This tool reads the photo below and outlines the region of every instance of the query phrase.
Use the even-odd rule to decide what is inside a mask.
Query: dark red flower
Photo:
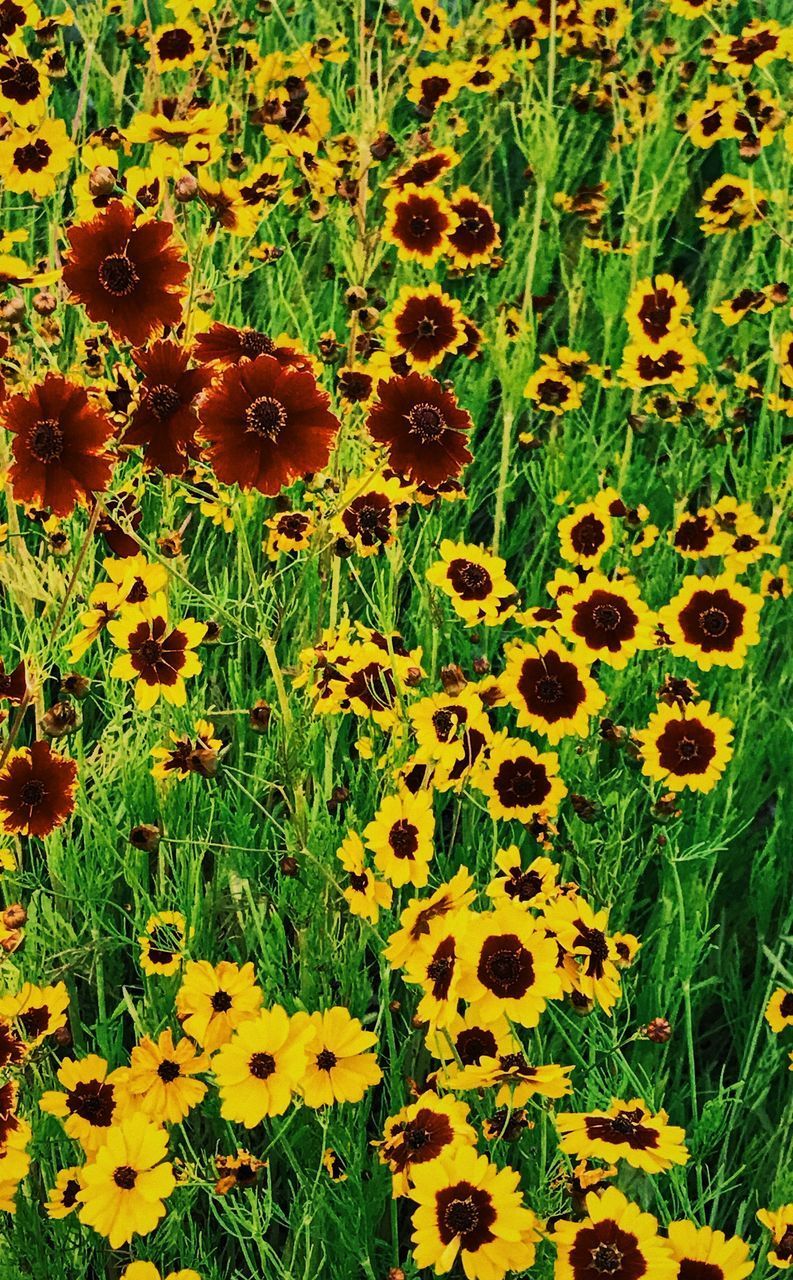
[[[453,260],[456,266],[473,265],[486,260],[499,241],[499,232],[489,208],[481,202],[475,194],[464,187],[452,200],[452,208],[458,219],[458,225],[449,235],[449,240],[454,251]]]
[[[132,359],[144,375],[140,390],[140,399],[123,439],[124,444],[144,445],[144,463],[167,474],[182,474],[188,457],[196,457],[199,452],[195,439],[198,422],[195,404],[196,398],[212,381],[212,371],[202,367],[189,369],[190,352],[171,341],[159,340],[147,349],[135,352]]]
[[[23,659],[11,672],[6,672],[4,662],[0,658],[0,701],[8,700],[11,704],[19,704],[26,695],[28,686],[26,664]]]
[[[0,422],[14,436],[12,451],[14,460],[9,476],[16,500],[48,508],[59,516],[69,516],[78,502],[87,502],[90,495],[106,490],[111,475],[113,459],[104,447],[114,430],[110,421],[92,406],[85,389],[56,374],[48,373],[42,383],[34,385],[27,393],[12,396],[0,406]]]
[[[320,470],[326,465],[339,423],[329,409],[329,399],[309,371],[282,367],[274,356],[264,354],[249,362],[226,369],[205,398],[199,410],[201,433],[210,445],[208,456],[217,477],[224,484],[238,483],[242,488],[254,487],[271,497],[299,478]]]
[[[404,377],[395,377],[379,384],[377,392],[378,398],[367,417],[367,426],[373,439],[388,449],[390,464],[394,470],[418,483],[425,483],[434,487],[459,474],[472,457],[467,447],[466,436],[472,425],[470,415],[458,405],[453,395],[445,391],[435,379],[413,372]]]
[[[4,830],[9,833],[21,833],[30,836],[45,836],[61,825],[72,812],[77,781],[77,767],[74,761],[54,753],[45,741],[36,741],[31,746],[13,754],[0,775],[0,810]]]
[[[114,200],[104,211],[90,221],[70,228],[67,234],[71,251],[63,270],[63,281],[94,322],[106,322],[115,336],[141,347],[154,334],[168,325],[177,326],[181,317],[181,285],[190,270],[171,236],[172,224],[155,220],[136,222],[134,209]]]
[[[310,358],[287,346],[278,346],[268,334],[251,328],[239,329],[215,322],[208,331],[198,334],[195,340],[195,357],[203,363],[217,363],[234,366],[244,360],[252,360],[263,354],[271,356],[285,367],[311,368]]]

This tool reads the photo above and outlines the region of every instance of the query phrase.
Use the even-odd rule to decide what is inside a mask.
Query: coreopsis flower
[[[82,1188],[82,1166],[72,1166],[63,1169],[58,1172],[54,1186],[50,1190],[44,1207],[48,1217],[54,1220],[60,1220],[75,1212],[78,1206],[78,1195]]]
[[[433,785],[436,790],[459,790],[469,778],[483,751],[492,738],[492,730],[481,700],[475,690],[466,685],[456,696],[437,692],[410,705],[408,712],[417,741],[415,760],[433,765]]]
[[[47,1091],[42,1095],[39,1105],[43,1111],[60,1118],[67,1134],[79,1142],[89,1155],[104,1143],[113,1125],[118,1123],[125,1113],[125,1102],[121,1085],[121,1073],[109,1071],[107,1060],[91,1053],[80,1061],[66,1058],[56,1074],[62,1090]]]
[[[199,452],[195,439],[198,422],[195,400],[212,382],[212,371],[201,367],[189,369],[189,351],[173,342],[160,340],[151,344],[147,349],[133,352],[133,360],[144,376],[139,390],[139,401],[122,439],[124,444],[144,446],[144,465],[158,469],[165,474],[181,475],[189,459]]]
[[[215,968],[207,961],[188,961],[185,967],[182,983],[176,995],[176,1011],[184,1030],[210,1054],[229,1041],[233,1032],[240,1024],[257,1016],[262,1002],[262,990],[256,985],[253,965],[249,962],[240,967],[233,962],[221,961]]]
[[[24,983],[18,992],[0,996],[0,1016],[19,1031],[27,1050],[33,1049],[49,1037],[66,1026],[69,995],[63,982],[41,988],[31,983]]]
[[[48,373],[42,382],[35,384],[26,392],[11,396],[0,407],[0,423],[11,433],[13,462],[8,476],[16,499],[49,509],[57,516],[68,516],[79,502],[87,506],[93,496],[108,487],[114,459],[105,447],[113,433],[113,426],[107,417],[93,407],[86,390],[55,373]]]
[[[724,1233],[706,1226],[700,1227],[689,1221],[674,1221],[667,1226],[667,1237],[678,1268],[678,1280],[686,1276],[693,1280],[706,1276],[711,1280],[744,1280],[754,1269],[754,1264],[749,1258],[749,1246],[739,1236],[726,1237]]]
[[[654,619],[651,611],[642,600],[637,586],[628,578],[612,581],[599,573],[593,572],[571,590],[557,597],[560,614],[558,629],[563,638],[582,656],[590,660],[599,659],[618,670],[624,668],[632,656],[640,649],[652,649],[655,645]]]
[[[0,144],[0,170],[6,189],[17,194],[29,194],[38,200],[55,193],[58,178],[68,168],[76,149],[67,134],[64,122],[59,119],[47,118],[27,128],[15,128]]]
[[[402,191],[407,187],[418,187],[433,186],[460,162],[460,157],[452,148],[443,146],[428,150],[409,160],[393,175],[385,181],[384,185]]]
[[[549,816],[555,815],[567,790],[559,774],[559,761],[555,753],[541,753],[530,743],[509,735],[504,731],[495,737],[481,763],[477,765],[472,778],[473,784],[487,796],[487,809],[494,819],[512,818],[529,823],[533,816],[539,813]]]
[[[729,536],[726,531],[719,528],[712,509],[704,509],[690,514],[683,514],[669,534],[669,542],[679,554],[688,559],[697,559],[725,554],[729,546]]]
[[[515,1048],[496,1057],[483,1055],[477,1063],[464,1066],[446,1075],[445,1080],[449,1087],[456,1090],[495,1089],[495,1104],[513,1109],[523,1107],[532,1097],[563,1098],[573,1090],[569,1077],[574,1067],[555,1064],[533,1065],[528,1061],[519,1043]]]
[[[500,234],[491,208],[480,199],[476,192],[467,187],[456,188],[451,198],[451,209],[457,220],[457,225],[450,231],[448,252],[452,265],[459,269],[469,269],[491,261],[500,243]]]
[[[423,993],[416,1012],[417,1019],[434,1027],[445,1027],[455,1018],[460,997],[460,980],[462,971],[460,960],[461,940],[470,921],[469,912],[462,910],[435,918],[430,922],[426,934],[403,962],[406,982],[420,985]]]
[[[573,982],[574,989],[586,999],[595,1001],[608,1015],[621,994],[621,982],[617,964],[617,955],[613,940],[607,935],[608,911],[597,912],[580,896],[559,895],[547,908],[545,920],[557,941],[573,962],[567,966],[567,971]]]
[[[204,398],[200,407],[201,435],[208,443],[207,457],[220,481],[274,495],[297,479],[322,469],[327,462],[339,425],[338,420],[330,411],[328,397],[308,370],[282,366],[274,356],[264,354],[244,364],[227,367]]]
[[[618,374],[627,387],[637,390],[668,385],[678,394],[688,391],[696,385],[699,376],[697,366],[705,361],[704,355],[695,345],[689,333],[681,328],[652,347],[644,342],[631,341],[624,349],[622,362]]]
[[[531,907],[542,908],[548,900],[556,896],[560,866],[544,856],[535,857],[525,868],[520,851],[515,844],[498,851],[494,860],[496,872],[485,890],[495,906],[506,900],[526,908]]]
[[[420,888],[427,884],[430,863],[434,854],[433,842],[434,822],[431,793],[423,792],[413,795],[404,789],[395,794],[384,798],[374,818],[363,831],[364,841],[374,854],[374,863],[380,873],[396,887],[411,884]]]
[[[777,988],[772,994],[765,1010],[764,1016],[772,1031],[777,1035],[793,1025],[793,991],[789,991],[784,988]]]
[[[328,1010],[307,1015],[307,1024],[311,1031],[311,1037],[306,1043],[307,1056],[300,1083],[300,1091],[307,1106],[315,1108],[331,1105],[336,1102],[359,1102],[369,1088],[380,1082],[382,1074],[374,1053],[369,1052],[377,1043],[376,1034],[363,1029],[359,1020],[351,1016],[346,1008],[338,1006]]]
[[[680,329],[691,312],[691,305],[688,290],[670,275],[664,274],[656,277],[643,279],[632,289],[626,309],[625,318],[631,338],[640,345],[646,344],[647,349],[652,350],[665,342]]]
[[[197,720],[194,727],[195,738],[170,732],[171,747],[159,746],[152,749],[151,755],[157,762],[151,770],[152,776],[163,781],[173,778],[183,780],[195,773],[202,777],[212,777],[217,767],[217,754],[223,744],[215,735],[214,725],[209,721]]]
[[[314,1029],[307,1018],[290,1017],[279,1004],[269,1009],[262,1009],[255,1016],[241,1023],[212,1060],[221,1100],[221,1115],[226,1119],[241,1123],[248,1128],[256,1126],[267,1116],[279,1115],[286,1111],[300,1086],[307,1063],[308,1045],[314,1035]]]
[[[0,110],[15,126],[24,127],[37,124],[43,119],[51,89],[50,79],[43,64],[29,59],[22,50],[18,55],[12,52],[0,59]]]
[[[514,608],[515,589],[505,576],[506,564],[503,559],[471,544],[456,543],[444,538],[440,545],[441,558],[426,571],[426,580],[441,590],[449,597],[456,612],[470,628],[478,624],[494,625],[508,617]]]
[[[347,545],[351,544],[362,557],[377,554],[382,548],[394,545],[398,513],[405,503],[405,490],[400,480],[395,477],[380,479],[376,477],[369,479],[352,478],[347,489],[340,497],[338,514],[331,520],[331,529]]]
[[[216,322],[207,330],[196,335],[194,344],[196,357],[201,363],[228,366],[255,359],[261,355],[269,355],[284,367],[312,368],[310,357],[298,351],[284,334],[274,339],[264,332],[249,328],[240,329]]]
[[[31,1159],[27,1149],[33,1136],[29,1124],[20,1117],[16,1119],[15,1126],[7,1135],[4,1143],[0,1148],[0,1211],[13,1215],[16,1211],[16,1196],[20,1183],[29,1171]]]
[[[433,378],[424,376],[414,371],[403,377],[396,377],[378,383],[376,400],[369,410],[365,425],[373,439],[387,448],[390,467],[416,482],[436,487],[448,479],[457,477],[472,458],[467,446],[467,435],[473,426],[469,414],[458,406],[456,399]]]
[[[259,1160],[248,1152],[239,1147],[236,1156],[224,1156],[220,1155],[215,1157],[215,1164],[219,1177],[214,1189],[216,1194],[224,1195],[236,1187],[247,1188],[255,1186],[258,1181],[261,1170],[265,1168],[267,1162]]]
[[[136,1261],[129,1264],[121,1275],[120,1280],[201,1280],[199,1273],[192,1269],[186,1268],[161,1274],[157,1267],[153,1263],[146,1261]]]
[[[592,1157],[608,1161],[623,1159],[630,1165],[649,1174],[657,1174],[688,1161],[689,1154],[684,1144],[684,1130],[668,1124],[668,1115],[664,1110],[653,1113],[640,1098],[627,1101],[615,1098],[607,1110],[584,1113],[556,1113],[556,1123],[561,1135],[560,1149],[569,1155],[584,1158]]]
[[[265,523],[265,528],[269,531],[265,547],[269,560],[277,560],[280,554],[292,554],[308,549],[316,529],[314,518],[309,512],[293,511],[286,511],[269,518]]]
[[[427,185],[420,187],[407,185],[391,190],[385,200],[385,219],[382,236],[386,242],[396,246],[398,259],[406,262],[415,261],[430,267],[449,249],[449,236],[458,227],[458,219],[440,188]]]
[[[387,1165],[392,1175],[392,1193],[394,1198],[410,1195],[412,1176],[415,1169],[436,1161],[445,1153],[450,1153],[461,1145],[476,1146],[476,1133],[468,1121],[469,1109],[467,1104],[450,1096],[440,1096],[429,1090],[386,1120],[382,1140],[377,1146],[380,1163]]]
[[[393,892],[390,884],[377,878],[366,866],[366,851],[358,833],[350,832],[345,839],[337,852],[337,856],[348,877],[348,885],[342,892],[352,914],[359,916],[373,924],[377,923],[381,909],[388,909],[391,904]]]
[[[749,647],[759,642],[759,617],[764,599],[736,580],[732,574],[723,574],[715,577],[689,575],[676,596],[658,614],[658,618],[671,642],[671,650],[675,655],[690,658],[705,672],[715,666],[726,666],[736,669],[743,665]]]
[[[730,172],[714,181],[704,192],[697,214],[702,223],[703,230],[706,235],[722,235],[750,227],[768,215],[768,196],[751,181]]]
[[[185,1036],[174,1044],[172,1032],[166,1028],[156,1042],[146,1035],[130,1052],[130,1067],[117,1072],[122,1092],[129,1104],[159,1124],[179,1124],[203,1098],[207,1091],[207,1085],[193,1077],[210,1069],[209,1055],[197,1053],[194,1044]]]
[[[72,226],[67,232],[70,248],[63,270],[63,282],[95,323],[107,323],[113,335],[139,347],[167,325],[176,326],[181,318],[182,285],[189,271],[172,236],[172,224],[155,220],[136,221],[134,209],[119,201],[113,201],[104,211],[90,221]]]
[[[186,702],[185,679],[200,673],[202,665],[195,650],[206,634],[206,625],[187,618],[172,626],[167,621],[167,611],[164,598],[156,597],[144,606],[133,605],[124,607],[118,620],[108,624],[107,629],[116,647],[125,651],[116,657],[111,668],[113,678],[135,681],[135,701],[142,710],[150,710],[160,698],[175,706],[184,706]]]
[[[25,1059],[27,1048],[24,1041],[14,1028],[9,1020],[0,1017],[0,1069],[10,1066],[12,1067],[20,1065]]]
[[[448,295],[436,283],[423,288],[404,285],[384,320],[384,334],[386,349],[391,355],[401,355],[414,370],[428,372],[440,364],[446,355],[457,351],[467,342],[460,303]]]
[[[722,67],[730,74],[741,79],[748,78],[753,67],[765,67],[778,59],[789,58],[793,49],[793,36],[790,29],[773,20],[752,19],[736,36],[725,34],[716,37],[711,55],[713,62]]]
[[[607,503],[600,497],[591,502],[580,504],[567,516],[560,521],[557,531],[560,543],[560,554],[568,563],[587,569],[595,568],[602,557],[613,544],[613,531]]]
[[[43,838],[62,825],[73,811],[78,783],[76,762],[52,751],[47,741],[39,740],[30,746],[11,751],[0,774],[0,822],[5,832]]]
[[[438,1274],[449,1271],[458,1257],[469,1280],[501,1280],[508,1271],[523,1271],[533,1266],[536,1242],[539,1238],[538,1223],[532,1211],[524,1206],[519,1189],[519,1174],[508,1167],[500,1170],[472,1147],[462,1143],[422,1166],[413,1166],[411,1197],[418,1205],[413,1217],[413,1255],[418,1268],[433,1266]]]
[[[111,1249],[117,1249],[130,1241],[135,1234],[148,1235],[166,1212],[164,1202],[174,1190],[176,1183],[171,1163],[167,1159],[168,1134],[139,1113],[110,1128],[105,1141],[97,1150],[93,1158],[82,1170],[83,1187],[78,1196],[80,1221],[107,1238]]]
[[[561,368],[553,357],[542,355],[540,367],[531,375],[524,388],[524,395],[538,407],[549,412],[556,417],[581,406],[580,384]]]
[[[431,894],[424,898],[413,898],[402,911],[400,917],[400,928],[391,935],[383,954],[393,968],[405,965],[417,948],[421,947],[427,938],[433,921],[455,912],[469,905],[474,900],[473,878],[466,867],[462,865],[447,883],[443,883]]]
[[[507,664],[501,683],[508,701],[518,710],[518,727],[527,727],[546,736],[551,745],[572,734],[584,736],[588,733],[590,717],[600,711],[605,702],[605,695],[580,659],[579,652],[568,651],[559,639],[548,634],[538,637],[534,646],[516,641],[506,647]]]
[[[438,62],[432,62],[420,67],[414,66],[408,73],[409,88],[406,96],[408,101],[414,103],[423,117],[428,120],[441,104],[452,102],[458,95],[464,83],[464,79],[460,64],[445,64]]]
[[[771,1232],[772,1241],[767,1256],[768,1260],[773,1266],[783,1269],[793,1267],[793,1203],[783,1205],[774,1210],[766,1209],[759,1210],[756,1215],[759,1222]]]
[[[186,920],[181,912],[164,911],[150,916],[146,923],[143,934],[138,939],[140,947],[140,963],[142,971],[149,976],[171,976],[179,970],[182,959],[182,951],[187,935]]]
[[[227,130],[227,107],[219,103],[200,108],[189,105],[185,107],[181,100],[176,106],[175,114],[136,112],[123,132],[127,142],[139,144],[154,143],[155,151],[174,166],[187,166],[191,164],[205,164],[218,160],[223,153],[222,140]]]
[[[651,715],[647,728],[634,734],[641,747],[644,774],[674,791],[688,789],[705,793],[713,789],[732,756],[732,721],[712,711],[709,702],[701,701],[680,706],[663,704]]]
[[[185,70],[206,58],[207,54],[203,32],[193,21],[186,20],[168,24],[156,28],[151,37],[150,46],[152,59],[158,71]]]
[[[486,1060],[493,1060],[520,1051],[521,1046],[506,1017],[502,1014],[491,1020],[482,1017],[477,1007],[473,1006],[460,1016],[459,1012],[446,1026],[440,1028],[430,1025],[425,1038],[427,1048],[431,1055],[443,1064],[437,1076],[437,1084],[444,1088],[455,1088],[458,1077],[468,1068],[478,1066]]]
[[[556,968],[557,946],[524,910],[511,904],[473,916],[459,947],[464,964],[460,987],[461,995],[475,1007],[478,1015],[486,1021],[503,1014],[519,1026],[536,1026],[549,1000],[561,997],[561,982]]]
[[[659,1236],[657,1219],[631,1202],[617,1188],[609,1187],[600,1195],[590,1192],[585,1199],[587,1215],[582,1221],[561,1220],[556,1222],[552,1236],[557,1252],[555,1268],[555,1280],[599,1280],[607,1276],[612,1280],[635,1280],[636,1276],[650,1275],[656,1280],[676,1280],[678,1270],[669,1244]]]

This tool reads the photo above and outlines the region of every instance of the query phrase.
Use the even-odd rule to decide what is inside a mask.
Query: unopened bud
[[[45,712],[41,720],[41,729],[49,738],[60,738],[74,731],[78,726],[79,720],[77,710],[71,702],[62,700],[55,703]]]
[[[161,834],[159,828],[151,824],[141,824],[132,828],[129,835],[129,841],[135,848],[152,853],[158,849],[161,838]]]
[[[269,728],[272,716],[272,711],[268,703],[263,700],[258,700],[249,711],[249,725],[256,733],[265,733]]]
[[[672,1035],[672,1027],[667,1019],[658,1017],[652,1020],[647,1026],[644,1033],[647,1039],[656,1044],[663,1044],[668,1042]]]
[[[27,920],[27,913],[25,908],[21,904],[17,903],[8,906],[3,913],[2,918],[3,923],[6,928],[11,930],[20,929],[24,926]]]
[[[116,187],[117,177],[116,173],[107,166],[97,164],[91,172],[88,179],[88,186],[90,194],[95,197],[101,197],[110,195]]]
[[[32,302],[33,308],[36,313],[42,316],[49,316],[57,309],[57,298],[51,291],[43,290],[34,295]]]
[[[197,179],[190,173],[185,173],[174,183],[174,197],[177,202],[186,203],[193,201],[198,196],[199,186]]]

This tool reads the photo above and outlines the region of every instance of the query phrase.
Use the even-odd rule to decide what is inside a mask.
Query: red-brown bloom
[[[48,373],[42,383],[35,385],[26,393],[13,396],[0,406],[0,422],[14,436],[12,451],[14,461],[8,476],[17,500],[49,509],[59,516],[68,516],[78,502],[86,503],[91,495],[107,489],[114,458],[103,448],[114,430],[110,421],[92,406],[84,389],[56,374]]]
[[[218,479],[225,484],[237,483],[243,488],[255,487],[270,497],[299,478],[320,470],[326,465],[339,423],[329,409],[329,399],[310,372],[281,366],[273,356],[264,354],[249,362],[226,369],[204,400],[199,412],[202,425],[202,434],[209,443],[208,456]]]
[[[38,741],[12,755],[0,775],[0,811],[3,828],[7,833],[19,833],[31,836],[45,836],[63,824],[74,808],[74,795],[77,784],[77,767],[74,761],[54,753],[46,742]]]
[[[412,372],[404,377],[395,377],[379,384],[376,401],[368,415],[367,426],[373,439],[388,449],[390,464],[394,470],[416,482],[436,487],[448,479],[458,475],[471,458],[466,442],[466,433],[472,426],[469,414],[460,408],[453,395],[445,391],[435,379]]]
[[[177,325],[181,317],[181,286],[189,270],[171,236],[172,224],[155,220],[136,223],[134,209],[114,200],[106,210],[90,221],[70,228],[67,234],[71,251],[63,270],[63,281],[94,322],[106,322],[114,335],[139,346],[167,325]]]
[[[199,451],[195,439],[198,422],[195,405],[196,398],[212,381],[212,372],[205,368],[188,369],[189,352],[173,342],[160,340],[153,343],[147,350],[135,352],[132,359],[144,375],[138,407],[123,438],[125,444],[144,445],[144,461],[148,466],[157,468],[165,474],[181,474],[189,457],[196,457]]]
[[[215,322],[208,331],[198,334],[195,340],[195,356],[204,363],[219,363],[225,365],[235,365],[244,360],[252,360],[263,354],[270,355],[285,367],[311,368],[309,358],[289,346],[278,346],[268,334],[251,328],[239,329]]]

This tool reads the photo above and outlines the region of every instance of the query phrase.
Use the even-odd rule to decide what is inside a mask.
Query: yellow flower
[[[28,1048],[34,1048],[46,1038],[66,1026],[69,997],[64,982],[41,988],[26,982],[17,993],[0,997],[0,1017],[17,1024]]]
[[[382,1141],[377,1144],[380,1162],[388,1166],[392,1174],[392,1198],[410,1195],[412,1174],[415,1169],[436,1161],[444,1154],[452,1152],[461,1145],[476,1146],[476,1133],[468,1121],[469,1109],[466,1103],[449,1096],[441,1096],[428,1090],[386,1121]]]
[[[470,628],[478,624],[494,625],[506,619],[515,609],[510,602],[515,595],[515,589],[505,576],[505,560],[471,544],[456,543],[444,538],[440,546],[441,560],[432,565],[426,572],[427,581],[441,590],[450,598],[455,611]]]
[[[107,1060],[92,1054],[80,1060],[65,1059],[56,1075],[64,1091],[48,1091],[43,1094],[39,1104],[42,1111],[61,1118],[66,1133],[79,1142],[87,1153],[91,1153],[105,1142],[112,1126],[124,1115],[126,1110],[121,1083],[123,1076],[122,1071],[109,1072]]]
[[[641,1099],[622,1100],[614,1099],[608,1110],[585,1113],[557,1113],[556,1123],[561,1135],[560,1149],[573,1157],[602,1159],[609,1162],[621,1158],[634,1168],[653,1174],[664,1172],[673,1166],[687,1163],[689,1154],[684,1144],[685,1133],[682,1128],[669,1125],[667,1113],[663,1110],[653,1114]]]
[[[262,1003],[262,992],[255,982],[253,964],[247,963],[240,967],[231,962],[222,961],[214,968],[207,960],[187,962],[182,983],[176,997],[176,1010],[184,1030],[208,1052],[212,1053],[229,1040],[234,1030],[243,1022],[256,1017]]]
[[[594,568],[613,543],[613,532],[607,504],[598,498],[591,502],[580,504],[567,516],[560,521],[557,531],[560,543],[560,554],[566,562],[589,569]]]
[[[327,1011],[305,1015],[312,1034],[306,1046],[307,1059],[300,1083],[300,1091],[308,1107],[317,1108],[339,1102],[360,1102],[367,1089],[381,1081],[382,1075],[374,1053],[366,1052],[378,1043],[376,1035],[363,1029],[359,1020],[351,1016],[345,1007],[335,1007]],[[300,1014],[293,1019],[301,1026]]]
[[[147,921],[143,935],[138,938],[141,950],[140,962],[143,972],[150,976],[171,976],[179,970],[182,958],[182,949],[187,935],[185,918],[182,913],[166,911],[154,914]]]
[[[768,1261],[774,1266],[784,1269],[793,1267],[793,1202],[780,1206],[777,1210],[762,1209],[757,1212],[757,1220],[770,1231],[772,1236],[772,1246],[767,1255]]]
[[[164,1202],[174,1190],[176,1183],[171,1164],[166,1160],[168,1139],[164,1131],[140,1115],[134,1115],[109,1130],[106,1140],[83,1170],[83,1187],[79,1195],[79,1220],[107,1238],[111,1249],[117,1249],[130,1241],[135,1234],[145,1235],[151,1232],[165,1213]]]
[[[381,908],[387,909],[391,904],[393,891],[390,885],[376,878],[365,866],[366,855],[363,843],[357,833],[350,831],[337,852],[337,856],[349,878],[349,883],[343,894],[352,914],[367,920],[376,925]]]
[[[600,573],[592,572],[571,591],[559,595],[556,601],[561,614],[558,631],[580,656],[600,660],[617,669],[625,668],[630,658],[640,649],[652,649],[655,645],[654,620],[652,612],[642,600],[637,586],[628,578],[613,582]]]
[[[498,851],[494,860],[497,871],[488,885],[486,892],[496,906],[505,901],[527,908],[531,906],[542,908],[547,900],[555,896],[560,867],[545,856],[536,857],[524,868],[520,851],[515,844]]]
[[[469,905],[474,900],[473,878],[467,867],[461,866],[449,882],[440,885],[429,897],[411,899],[400,915],[400,928],[390,936],[388,944],[383,953],[391,966],[395,968],[404,965],[429,933],[432,922]]]
[[[749,1260],[749,1246],[739,1236],[727,1237],[722,1231],[714,1230],[707,1226],[700,1227],[689,1221],[676,1221],[669,1224],[667,1230],[668,1240],[678,1267],[678,1275],[683,1277],[705,1275],[711,1280],[744,1280],[754,1269],[754,1263]]]
[[[260,1123],[265,1116],[276,1116],[286,1111],[299,1088],[307,1064],[307,1047],[314,1034],[314,1029],[306,1016],[290,1018],[279,1004],[269,1009],[263,1009],[253,1018],[240,1024],[227,1044],[223,1045],[212,1062],[220,1094],[222,1117],[251,1128]]]
[[[82,1168],[78,1166],[72,1166],[59,1171],[56,1177],[55,1185],[50,1191],[45,1206],[45,1210],[49,1218],[56,1220],[63,1219],[75,1211],[78,1206],[78,1195],[82,1187]]]
[[[463,967],[460,984],[460,995],[476,1007],[476,1014],[486,1022],[491,1022],[504,1015],[516,1024],[527,1027],[536,1026],[549,1000],[561,997],[561,981],[556,969],[557,946],[523,909],[509,904],[472,917],[459,945]]]
[[[405,981],[421,985],[423,992],[416,1014],[418,1020],[427,1022],[433,1027],[445,1027],[456,1017],[460,992],[460,982],[462,970],[460,956],[462,941],[473,918],[466,909],[432,919],[427,931],[404,961]]]
[[[793,992],[789,991],[784,988],[777,988],[773,993],[765,1009],[765,1017],[772,1031],[777,1035],[793,1025]]]
[[[488,811],[493,818],[515,818],[527,824],[535,814],[555,815],[567,789],[559,774],[558,756],[553,752],[541,753],[528,742],[501,731],[494,739],[483,762],[475,770],[472,781],[474,785],[488,797]]]
[[[707,701],[679,706],[663,703],[653,713],[646,729],[635,732],[634,737],[642,746],[643,774],[675,791],[686,789],[707,793],[715,786],[732,756],[732,721],[713,712]]]
[[[364,829],[363,836],[368,847],[373,851],[375,867],[395,886],[399,887],[409,883],[419,888],[427,884],[433,852],[434,819],[431,793],[419,791],[415,796],[403,788],[399,793],[384,798],[372,822]]]
[[[613,1280],[631,1280],[633,1276],[646,1275],[654,1280],[677,1280],[678,1269],[667,1242],[658,1235],[658,1224],[655,1216],[644,1212],[615,1188],[609,1186],[601,1196],[591,1192],[586,1196],[587,1217],[577,1222],[562,1220],[556,1223],[552,1237],[556,1249],[555,1280],[581,1280],[579,1258],[593,1259],[598,1272],[606,1274]]]
[[[123,607],[119,620],[109,623],[107,629],[116,647],[127,651],[114,660],[111,670],[113,678],[135,681],[136,704],[143,710],[150,710],[161,696],[172,705],[183,706],[186,702],[185,679],[198,674],[203,666],[194,650],[206,634],[206,625],[188,618],[171,627],[167,621],[167,611],[163,597],[154,597],[145,607],[136,605]]]
[[[160,72],[176,69],[182,70],[187,69],[206,58],[207,52],[201,28],[189,19],[179,22],[161,26],[155,29],[150,41],[151,56],[156,69]]]
[[[15,128],[0,144],[0,172],[7,190],[20,194],[29,194],[40,199],[55,193],[58,176],[68,168],[76,149],[67,134],[64,122],[58,118],[45,120],[28,128]]]
[[[164,1030],[156,1042],[146,1036],[131,1050],[130,1067],[121,1074],[122,1090],[134,1107],[159,1124],[179,1124],[194,1106],[200,1103],[207,1091],[207,1086],[191,1077],[209,1069],[210,1061],[207,1055],[197,1054],[194,1045],[186,1036],[174,1044],[171,1030]]]
[[[715,666],[727,666],[738,670],[743,664],[749,647],[759,643],[759,617],[764,599],[751,591],[731,574],[726,573],[715,577],[692,575],[686,578],[680,591],[659,613],[659,621],[671,640],[671,650],[676,656],[687,657],[705,671]]]
[[[538,637],[534,646],[516,640],[505,647],[507,666],[501,682],[506,698],[518,711],[517,724],[545,735],[552,745],[571,734],[587,736],[590,717],[600,711],[605,702],[605,695],[580,659],[580,654],[567,650],[558,638],[547,633]]]
[[[434,265],[439,258],[450,251],[449,237],[458,227],[459,219],[439,187],[406,185],[389,191],[384,202],[385,218],[382,234],[385,241],[396,246],[398,259],[405,262],[416,261],[427,267]]]
[[[609,1014],[621,992],[621,982],[617,966],[617,955],[612,941],[607,934],[608,911],[595,912],[586,900],[578,895],[572,896],[560,895],[547,908],[546,921],[560,945],[573,960],[564,967],[575,988],[588,1000],[596,1001]]]

